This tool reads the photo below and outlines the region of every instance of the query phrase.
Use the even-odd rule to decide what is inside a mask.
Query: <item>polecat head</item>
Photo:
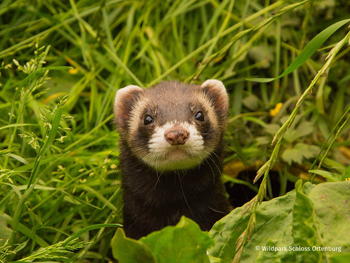
[[[120,135],[120,139],[127,144],[134,155],[145,163],[157,170],[162,171],[185,169],[195,167],[205,160],[218,146],[223,137],[226,126],[229,100],[223,82],[216,80],[207,80],[200,86],[171,81],[161,83],[145,90],[137,86],[128,86],[119,90],[116,95],[114,106],[115,121]]]

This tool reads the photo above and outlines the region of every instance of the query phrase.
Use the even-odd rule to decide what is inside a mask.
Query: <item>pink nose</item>
[[[189,132],[183,129],[176,129],[178,130],[173,130],[167,131],[164,135],[165,138],[168,143],[174,146],[175,145],[182,145],[186,143],[186,142],[189,138]]]

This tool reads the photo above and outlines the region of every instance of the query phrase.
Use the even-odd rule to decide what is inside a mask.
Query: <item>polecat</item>
[[[166,81],[145,90],[137,86],[128,86],[119,90],[116,95],[114,106],[115,120],[120,137],[120,160],[124,206],[123,211],[124,229],[127,236],[136,239],[169,225],[177,224],[182,215],[192,219],[205,231],[210,230],[213,224],[229,212],[229,204],[227,200],[221,178],[223,152],[224,144],[224,134],[227,124],[227,119],[229,100],[223,82],[216,80],[207,80],[201,86],[186,84],[174,81]]]

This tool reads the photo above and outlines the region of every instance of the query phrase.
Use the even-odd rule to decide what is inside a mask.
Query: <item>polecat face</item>
[[[144,90],[137,86],[128,86],[118,91],[116,95],[114,107],[115,120],[120,134],[120,139],[127,143],[130,149],[136,157],[155,169],[159,171],[178,170],[191,168],[197,166],[202,162],[214,151],[223,135],[227,125],[228,97],[226,90],[221,81],[215,80],[207,80],[200,86],[174,82],[163,82],[148,89]]]

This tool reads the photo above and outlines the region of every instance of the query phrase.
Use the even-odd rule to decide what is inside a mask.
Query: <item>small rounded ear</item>
[[[125,126],[130,117],[130,113],[132,109],[133,105],[136,101],[140,93],[143,92],[143,89],[137,86],[133,85],[129,85],[117,91],[114,104],[114,115],[117,126],[122,128],[127,126]]]
[[[229,98],[224,85],[221,81],[213,79],[208,79],[210,80],[207,80],[200,86],[212,103],[213,106],[219,116],[226,116],[228,112],[229,102]]]

